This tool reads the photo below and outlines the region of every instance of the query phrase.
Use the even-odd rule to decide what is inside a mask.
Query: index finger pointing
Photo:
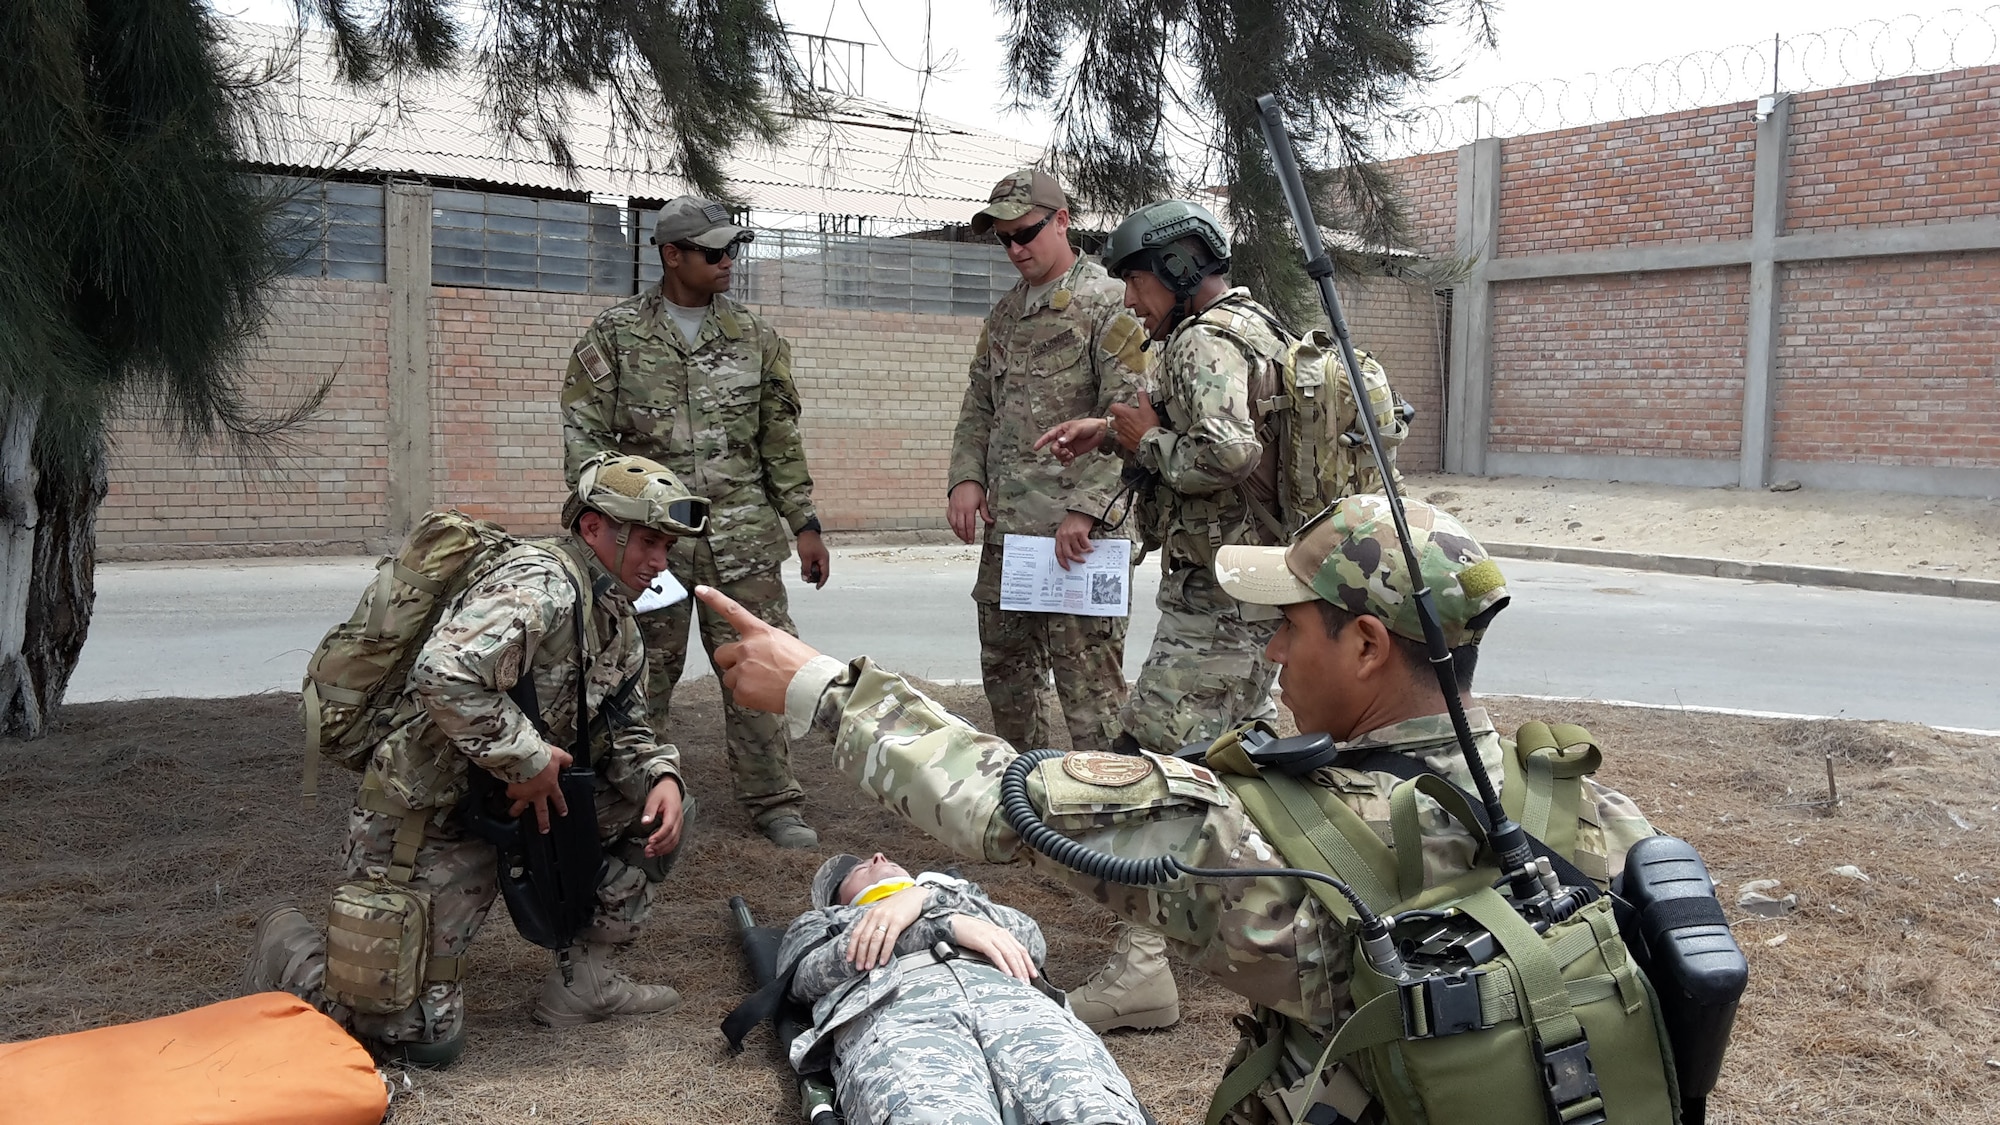
[[[759,618],[727,595],[710,586],[698,585],[695,589],[695,595],[722,617],[741,635],[747,635],[746,626],[768,627]]]

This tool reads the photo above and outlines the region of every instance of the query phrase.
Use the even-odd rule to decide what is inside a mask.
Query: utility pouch
[[[401,1011],[415,1003],[425,983],[428,953],[431,943],[431,900],[428,893],[379,878],[340,884],[334,888],[329,912],[325,988],[330,999],[364,1014],[388,1014]]]

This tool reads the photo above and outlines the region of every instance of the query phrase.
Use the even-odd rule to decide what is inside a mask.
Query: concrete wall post
[[[1777,340],[1780,315],[1776,245],[1783,232],[1787,188],[1786,161],[1792,100],[1787,94],[1760,103],[1755,153],[1749,297],[1740,442],[1739,485],[1746,489],[1762,489],[1770,483],[1777,364]]]
[[[400,539],[433,504],[432,409],[429,312],[432,254],[432,189],[426,184],[391,182],[386,202],[386,279],[389,292],[388,321],[388,440],[387,459],[388,539]]]
[[[1447,402],[1445,472],[1484,476],[1490,419],[1492,368],[1492,322],[1491,281],[1487,272],[1498,250],[1500,140],[1488,137],[1458,149],[1457,212],[1457,253],[1470,264],[1470,272],[1454,289],[1451,328],[1451,370],[1454,376]]]

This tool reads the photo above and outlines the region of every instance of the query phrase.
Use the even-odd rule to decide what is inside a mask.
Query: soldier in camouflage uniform
[[[971,224],[975,234],[996,234],[1022,278],[994,307],[980,335],[953,443],[948,512],[952,529],[969,544],[984,531],[980,568],[972,594],[977,607],[983,681],[998,734],[1019,746],[1051,746],[1053,732],[1042,723],[1051,672],[1073,748],[1107,750],[1119,732],[1117,713],[1127,694],[1122,657],[1128,618],[1001,610],[1002,549],[1006,534],[1054,537],[1060,565],[1080,564],[1120,492],[1119,462],[1108,457],[1062,463],[1034,444],[1053,423],[1082,414],[1102,415],[1113,402],[1128,402],[1144,383],[1146,333],[1120,305],[1122,287],[1070,246],[1067,198],[1053,175],[1025,168],[1002,180]]]
[[[793,921],[779,950],[779,966],[797,966],[790,988],[792,997],[813,1006],[813,1025],[790,1046],[793,1065],[804,1074],[831,1064],[844,1118],[853,1125],[987,1125],[1063,1122],[1078,1125],[1140,1125],[1147,1120],[1129,1083],[1096,1035],[1036,985],[1047,948],[1036,922],[1019,911],[991,902],[975,884],[929,871],[915,877],[878,852],[869,859],[846,854],[828,859],[813,880],[813,910]]]
[[[780,569],[787,556],[786,530],[796,535],[803,579],[823,587],[830,573],[798,428],[800,403],[791,375],[789,345],[768,323],[726,295],[736,257],[754,233],[731,223],[725,206],[684,196],[663,207],[654,230],[665,272],[659,285],[600,314],[574,349],[561,393],[567,473],[572,482],[582,461],[606,449],[648,457],[669,467],[714,506],[714,527],[707,538],[683,540],[668,565],[683,587],[708,584],[723,588],[769,623],[795,633]],[[781,723],[737,706],[724,691],[725,738],[737,796],[761,830],[782,847],[812,847],[818,839],[801,814],[805,793],[793,775]],[[685,663],[692,602],[686,601],[641,616],[648,671],[648,715],[655,731],[664,738],[673,694]],[[700,641],[709,653],[734,635],[711,613],[701,612]]]
[[[1237,869],[1245,876],[1233,881],[1182,880],[1156,887],[1130,887],[1083,875],[1026,848],[999,812],[999,782],[1015,748],[979,732],[866,658],[844,665],[786,636],[761,630],[717,654],[726,677],[746,704],[784,709],[795,732],[815,726],[833,732],[835,764],[886,807],[967,857],[992,863],[1025,859],[1123,917],[1162,929],[1191,964],[1242,997],[1305,1024],[1323,1041],[1352,1010],[1347,988],[1349,947],[1340,922],[1295,878],[1261,874],[1286,862],[1220,779],[1204,766],[1151,753],[1134,758],[1074,753],[1042,764],[1030,776],[1028,795],[1052,828],[1099,851],[1132,858],[1172,855],[1194,866]],[[1281,608],[1285,618],[1267,653],[1281,668],[1281,689],[1303,732],[1327,732],[1353,749],[1407,754],[1461,787],[1471,786],[1424,651],[1411,580],[1383,497],[1346,498],[1300,532],[1291,547],[1224,546],[1214,563],[1218,585],[1230,594]],[[1426,584],[1433,590],[1448,645],[1474,646],[1509,596],[1498,567],[1465,528],[1436,508],[1411,502],[1407,513]],[[1632,800],[1587,778],[1576,847],[1577,864],[1603,886],[1621,870],[1627,848],[1653,831]],[[1427,797],[1418,796],[1428,887],[1471,869],[1476,842]],[[1339,760],[1309,776],[1387,834],[1395,775],[1339,767]],[[1482,708],[1470,708],[1467,716],[1489,775],[1500,786],[1505,745]],[[717,594],[700,595],[727,610]]]
[[[562,812],[557,776],[572,756],[560,746],[575,743],[577,676],[585,675],[585,705],[605,724],[592,753],[597,776],[596,809],[606,851],[596,915],[571,952],[571,971],[551,970],[532,1013],[538,1022],[556,1027],[672,1010],[680,1001],[673,987],[637,984],[606,963],[611,951],[634,940],[680,844],[684,796],[676,747],[658,740],[644,718],[644,654],[630,600],[662,571],[676,538],[700,535],[708,507],[653,461],[610,454],[586,464],[580,494],[570,496],[563,515],[571,535],[509,550],[447,606],[413,662],[406,691],[425,717],[397,730],[373,750],[351,817],[341,867],[348,879],[364,879],[402,862],[412,868],[406,884],[431,896],[430,980],[410,1009],[386,1015],[356,1013],[322,999],[326,941],[295,907],[277,907],[260,922],[245,983],[250,991],[282,989],[320,1003],[360,1038],[409,1066],[444,1066],[455,1060],[464,1046],[463,978],[467,950],[498,894],[495,847],[465,832],[458,816],[470,769],[485,769],[504,782],[516,816],[531,810],[546,825],[550,803]],[[524,675],[530,676],[547,735],[545,740],[507,691]],[[424,822],[414,856],[399,855],[399,829],[413,816]],[[585,652],[577,652],[574,616],[586,606]]]
[[[1194,203],[1166,202],[1140,209],[1120,224],[1105,247],[1106,265],[1125,285],[1125,304],[1140,315],[1152,339],[1164,341],[1152,392],[1133,405],[1113,405],[1106,416],[1076,419],[1050,430],[1040,441],[1066,460],[1114,445],[1155,479],[1139,515],[1148,544],[1162,549],[1163,580],[1156,600],[1162,616],[1150,651],[1120,718],[1127,736],[1120,747],[1168,754],[1249,720],[1274,714],[1268,695],[1277,669],[1262,656],[1278,618],[1263,607],[1241,607],[1219,589],[1209,570],[1220,546],[1281,542],[1253,516],[1246,494],[1276,509],[1276,453],[1261,443],[1251,405],[1250,385],[1284,354],[1271,314],[1223,276],[1229,264],[1229,245],[1214,217]]]

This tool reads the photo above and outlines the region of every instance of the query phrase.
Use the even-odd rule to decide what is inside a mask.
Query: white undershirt
[[[683,306],[663,298],[662,303],[687,342],[691,345],[696,342],[702,324],[710,312],[710,306],[689,307]]]

